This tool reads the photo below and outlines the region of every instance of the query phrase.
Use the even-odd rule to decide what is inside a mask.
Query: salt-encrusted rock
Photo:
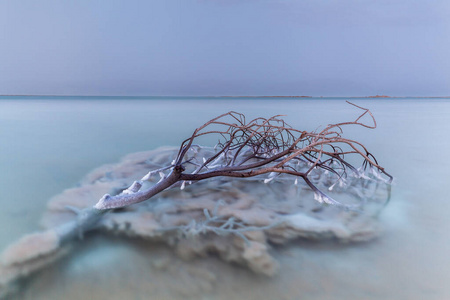
[[[245,247],[242,255],[245,260],[250,268],[257,273],[260,273],[269,276],[275,275],[279,267],[278,263],[268,254],[267,248],[267,244],[256,242],[253,241]]]
[[[26,235],[16,242],[5,249],[0,258],[0,298],[10,293],[14,288],[14,283],[17,278],[23,277],[47,265],[69,252],[67,247],[60,247],[60,243],[59,238],[55,231],[50,229],[45,231]]]
[[[163,242],[173,247],[178,256],[188,260],[196,256],[206,256],[214,253],[224,261],[242,264],[257,273],[273,276],[279,268],[278,264],[270,254],[270,243],[282,244],[298,238],[316,239],[334,239],[345,242],[367,240],[374,237],[378,231],[376,215],[383,206],[385,193],[377,191],[364,198],[364,205],[358,208],[362,211],[346,210],[341,207],[329,206],[314,201],[314,195],[309,188],[291,180],[272,180],[264,185],[264,178],[255,178],[244,180],[221,177],[194,183],[184,182],[162,192],[150,200],[103,215],[96,229],[134,237],[138,237]],[[14,279],[46,265],[66,252],[60,245],[59,238],[54,230],[57,226],[76,220],[77,210],[93,206],[105,194],[116,195],[150,171],[169,165],[178,150],[173,148],[161,148],[155,150],[127,155],[119,163],[102,166],[92,171],[82,179],[78,187],[69,188],[50,200],[41,223],[46,231],[26,236],[5,250],[1,256],[0,273],[0,294],[9,290]],[[353,185],[348,189],[336,187],[337,192],[347,197],[365,193]],[[160,178],[156,173],[142,184],[149,185],[156,183]],[[327,177],[322,174],[316,174],[318,178],[329,184]],[[353,197],[348,203],[354,204],[357,198]]]
[[[335,239],[346,242],[371,239],[377,232],[376,219],[370,214],[357,213],[332,206],[325,206],[314,201],[313,194],[308,188],[285,181],[264,184],[262,179],[244,180],[225,178],[216,178],[191,185],[187,182],[181,191],[179,186],[165,191],[149,201],[127,207],[117,212],[105,215],[100,225],[103,230],[112,231],[116,233],[162,241],[174,246],[178,254],[185,258],[195,255],[201,256],[214,251],[224,260],[241,263],[248,266],[256,272],[271,275],[275,273],[276,265],[269,254],[269,242],[284,243],[297,238],[322,239]],[[82,179],[79,187],[68,189],[50,201],[42,222],[45,227],[51,227],[75,218],[75,214],[66,208],[69,206],[80,208],[92,206],[104,193],[116,194],[150,171],[170,164],[176,153],[175,148],[162,148],[156,150],[131,154],[125,157],[117,164],[111,164],[97,168]],[[217,231],[213,228],[222,226],[230,218],[252,231],[247,231],[243,228],[238,234],[232,230]],[[259,229],[265,232],[263,240],[254,240],[250,233]],[[208,214],[213,215],[216,221],[208,223],[205,208]],[[237,246],[236,239],[249,245],[253,248]],[[154,183],[160,179],[156,174],[150,181]]]
[[[39,232],[26,235],[19,240],[15,243],[7,247],[2,253],[0,258],[1,264],[7,266],[11,265],[20,264],[25,261],[38,258],[38,257],[47,255],[55,251],[59,248],[59,238],[54,230],[48,230],[47,231]]]

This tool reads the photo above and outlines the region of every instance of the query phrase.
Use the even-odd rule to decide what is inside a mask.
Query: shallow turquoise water
[[[203,295],[204,299],[248,298],[255,299],[301,299],[450,299],[450,287],[447,283],[450,278],[449,202],[447,189],[450,146],[449,132],[450,99],[350,99],[354,103],[371,109],[379,126],[374,130],[359,128],[346,130],[346,136],[362,141],[395,178],[391,202],[382,215],[383,232],[378,239],[369,243],[348,246],[298,242],[288,248],[289,255],[279,255],[283,274],[270,280],[253,277],[251,273],[206,259],[199,264],[210,263],[235,279],[224,277],[222,283]],[[177,145],[202,123],[219,114],[232,110],[242,112],[250,117],[286,114],[285,119],[294,127],[311,130],[329,123],[352,120],[360,113],[342,99],[304,99],[266,98],[262,99],[216,98],[195,99],[175,98],[130,99],[120,98],[35,98],[21,99],[4,97],[0,99],[0,203],[2,207],[0,214],[0,248],[4,247],[24,234],[37,230],[40,217],[49,198],[67,188],[76,185],[79,179],[90,170],[100,165],[117,161],[127,153],[151,149],[164,145]],[[124,295],[130,299],[147,299],[141,285],[127,283],[120,294],[112,286],[121,282],[112,275],[114,268],[124,271],[124,263],[113,259],[114,255],[132,256],[135,261],[143,261],[150,250],[156,256],[161,249],[136,242],[124,242],[120,239],[93,239],[82,248],[78,257],[66,260],[49,270],[38,274],[25,284],[25,291],[16,299],[57,299],[61,294],[76,300],[84,290],[88,299],[123,299]],[[151,276],[137,266],[125,268],[130,276]],[[106,260],[91,268],[90,254],[97,253]],[[96,288],[89,286],[85,271],[100,280]],[[176,296],[162,292],[154,299],[169,299]]]

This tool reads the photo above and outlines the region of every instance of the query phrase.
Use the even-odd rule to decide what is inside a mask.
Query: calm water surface
[[[448,134],[450,127],[450,99],[351,99],[354,103],[369,108],[375,116],[378,124],[376,131],[359,128],[346,130],[345,135],[363,142],[395,178],[392,200],[381,216],[383,232],[379,238],[368,243],[349,245],[341,245],[300,241],[276,252],[275,256],[281,263],[281,273],[273,279],[259,278],[243,268],[227,265],[214,258],[199,260],[197,264],[207,264],[220,275],[217,283],[199,298],[206,299],[450,299],[450,222],[450,202],[448,198],[450,140]],[[133,99],[45,98],[23,99],[5,97],[0,99],[0,224],[0,249],[23,235],[37,230],[40,217],[49,198],[74,185],[90,170],[102,164],[116,162],[127,153],[152,149],[164,145],[177,145],[197,127],[214,116],[232,110],[245,113],[250,117],[285,114],[287,122],[295,127],[310,130],[329,123],[352,120],[360,113],[342,99],[182,99]],[[145,281],[173,281],[172,287],[182,281],[176,277],[162,278],[143,267],[148,258],[169,250],[161,246],[111,237],[103,238],[91,237],[68,258],[41,272],[26,281],[22,291],[11,299],[185,299],[190,296],[164,290],[164,282],[159,290],[145,289]]]

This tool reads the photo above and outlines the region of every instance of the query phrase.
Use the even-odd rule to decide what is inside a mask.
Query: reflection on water
[[[446,284],[450,276],[447,254],[450,250],[447,216],[450,207],[443,182],[448,176],[446,154],[450,152],[450,141],[446,138],[450,101],[437,99],[381,100],[354,99],[355,103],[371,109],[379,123],[376,130],[350,128],[344,132],[346,136],[363,142],[395,178],[391,202],[382,213],[380,221],[383,231],[379,238],[370,242],[353,244],[321,243],[298,240],[286,246],[273,246],[271,253],[280,263],[280,273],[273,278],[258,277],[245,268],[224,263],[216,257],[198,258],[190,262],[179,259],[166,246],[142,241],[90,235],[85,242],[79,244],[69,257],[27,280],[23,289],[11,299],[106,299],[147,299],[151,294],[153,299],[226,299],[235,298],[258,299],[408,299],[446,299],[450,297],[450,287]],[[203,121],[229,110],[243,112],[250,117],[286,114],[286,120],[295,127],[313,131],[317,126],[353,119],[359,112],[339,99],[270,99],[245,101],[241,99],[177,100],[162,99],[122,101],[118,100],[39,100],[16,101],[2,99],[0,103],[0,160],[1,216],[0,247],[4,247],[24,234],[35,231],[49,198],[76,184],[88,171],[100,165],[117,161],[127,153],[152,149],[164,145],[176,145]]]

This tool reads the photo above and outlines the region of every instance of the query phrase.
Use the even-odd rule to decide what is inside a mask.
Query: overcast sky
[[[185,0],[78,0],[74,1],[48,0],[0,0],[0,94],[115,95],[284,95],[351,96],[383,94],[397,96],[407,95],[426,96],[450,95],[450,0]]]

